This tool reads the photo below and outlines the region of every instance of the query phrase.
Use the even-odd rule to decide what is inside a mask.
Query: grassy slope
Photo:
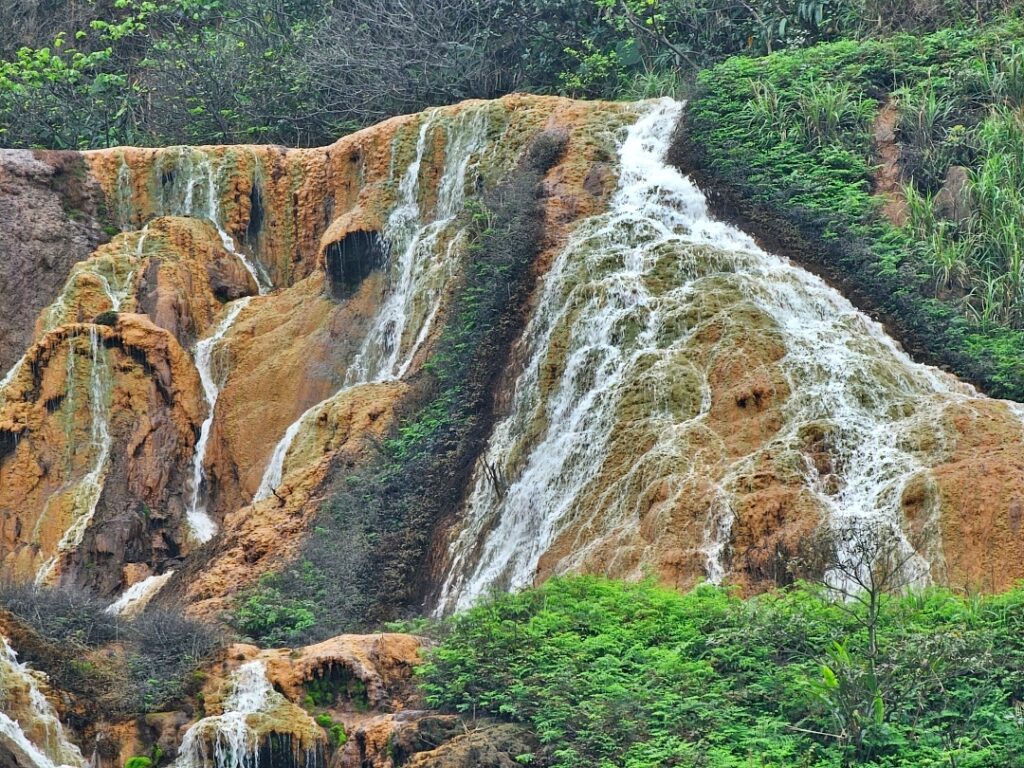
[[[903,35],[885,40],[847,41],[757,58],[733,58],[703,73],[690,109],[683,154],[687,165],[701,170],[705,181],[721,191],[740,218],[838,280],[848,292],[878,311],[913,352],[928,362],[942,364],[996,396],[1024,399],[1024,334],[1012,311],[984,311],[974,286],[985,276],[1010,274],[1015,266],[985,247],[976,254],[975,281],[952,287],[920,225],[895,227],[880,214],[881,199],[872,193],[873,172],[872,121],[882,103],[893,98],[902,110],[899,138],[905,158],[913,159],[914,189],[927,196],[952,162],[983,166],[990,158],[983,145],[984,125],[995,110],[1008,108],[997,99],[991,80],[993,72],[1011,67],[1024,26],[1014,20],[980,29],[947,30],[923,37]],[[926,137],[914,135],[914,121],[929,118],[927,99],[937,96],[945,109],[938,120],[932,114]],[[1006,292],[999,309],[1012,309],[1017,299]],[[949,223],[946,240],[964,237]],[[1020,196],[1008,179],[1006,193]],[[959,153],[956,142],[969,146]]]

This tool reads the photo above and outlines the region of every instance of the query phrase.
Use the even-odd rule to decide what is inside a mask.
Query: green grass
[[[1019,111],[1024,83],[1024,58],[1018,41],[1024,34],[1022,22],[1010,20],[984,28],[947,29],[927,36],[899,35],[885,40],[845,41],[758,58],[736,57],[702,73],[690,110],[687,139],[704,174],[727,190],[755,220],[767,220],[791,233],[803,252],[871,300],[923,360],[948,367],[997,396],[1024,399],[1024,280],[1020,264],[1024,230],[1024,175],[1021,171],[1024,127]],[[877,159],[873,156],[872,125],[876,112],[890,98],[900,111],[897,133],[910,216],[906,226],[895,226],[881,215],[881,199],[871,192]],[[934,198],[953,164],[970,168],[970,214],[962,221],[946,221],[935,211]]]
[[[964,599],[939,590],[884,600],[880,630],[880,659],[872,676],[865,658],[867,640],[862,621],[812,587],[800,585],[783,592],[744,600],[722,589],[703,586],[685,595],[648,585],[631,585],[590,577],[551,580],[538,589],[500,598],[451,619],[447,635],[429,656],[420,678],[431,704],[469,715],[491,715],[528,725],[544,746],[536,764],[560,768],[696,766],[711,768],[835,768],[852,764],[895,768],[1013,768],[1024,764],[1024,720],[1018,704],[1024,693],[1024,590],[997,597]]]

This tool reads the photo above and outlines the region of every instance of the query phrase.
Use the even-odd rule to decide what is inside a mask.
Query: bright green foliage
[[[454,618],[447,636],[422,668],[422,684],[431,703],[467,714],[487,714],[528,724],[544,746],[537,763],[561,768],[686,766],[783,768],[867,765],[906,768],[953,766],[1012,768],[1024,765],[1024,720],[1016,704],[1024,693],[1024,591],[993,598],[964,600],[942,591],[885,600],[880,636],[881,660],[871,680],[864,659],[866,640],[860,623],[813,588],[801,587],[744,601],[720,589],[704,586],[684,595],[654,587],[585,577],[553,580],[538,589],[500,598]]]
[[[701,74],[698,95],[691,103],[688,138],[704,168],[749,206],[751,215],[795,236],[824,267],[839,275],[890,317],[919,356],[948,366],[998,396],[1024,398],[1024,319],[1019,308],[1024,291],[1020,270],[1024,179],[1018,171],[1024,132],[1010,105],[1024,82],[1024,59],[1016,49],[1024,28],[1017,20],[981,29],[948,29],[922,38],[902,34],[885,40],[845,41],[758,58],[733,58]],[[910,226],[895,227],[881,215],[882,198],[872,193],[876,163],[872,138],[873,116],[888,98],[902,110],[897,135],[906,171],[914,180],[907,191]],[[937,220],[930,199],[953,164],[974,165],[971,188],[974,210],[967,222]]]
[[[317,724],[325,730],[328,734],[332,748],[338,749],[347,742],[347,735],[343,724],[335,721],[328,713],[319,713],[315,719]]]
[[[125,763],[124,768],[150,768],[153,764],[151,758],[144,756],[135,756],[128,759]]]
[[[291,597],[284,595],[277,585],[277,579],[272,575],[266,575],[261,578],[258,586],[247,595],[236,610],[233,621],[236,627],[248,637],[263,639],[270,644],[284,644],[297,635],[314,625],[316,604],[310,600]]]

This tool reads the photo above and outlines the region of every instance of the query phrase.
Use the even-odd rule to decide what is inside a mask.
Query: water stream
[[[972,388],[935,369],[914,363],[880,328],[823,281],[783,259],[764,252],[744,233],[710,217],[704,196],[689,179],[663,161],[682,105],[663,100],[645,108],[620,144],[620,183],[607,212],[582,222],[543,280],[541,298],[522,339],[529,359],[517,382],[509,415],[496,426],[472,486],[463,521],[450,544],[451,565],[444,580],[438,614],[470,605],[493,590],[519,589],[533,583],[541,558],[561,535],[570,537],[554,565],[559,573],[579,568],[604,544],[639,527],[641,501],[656,487],[666,488],[670,501],[681,499],[699,478],[713,477],[709,455],[722,456],[709,421],[713,403],[700,331],[718,296],[772,323],[765,336],[784,345],[780,366],[789,389],[778,433],[753,453],[735,458],[718,476],[708,504],[701,544],[707,578],[717,583],[728,573],[727,553],[734,519],[735,478],[749,475],[756,462],[777,455],[793,456],[806,488],[834,526],[854,521],[893,528],[913,552],[902,533],[901,492],[925,468],[908,435],[938,422],[944,404],[978,396]],[[823,477],[799,451],[803,429],[824,424],[839,480]],[[630,460],[606,471],[625,434],[633,435]],[[918,551],[910,565],[915,580],[928,581],[929,561]],[[712,354],[729,355],[733,350],[715,348]]]
[[[137,614],[144,610],[146,606],[174,574],[174,570],[169,570],[162,574],[150,576],[128,588],[109,606],[104,610],[109,614],[129,617]]]
[[[89,361],[88,394],[91,421],[89,446],[92,456],[91,468],[75,485],[71,492],[71,522],[58,543],[57,551],[38,569],[35,580],[37,584],[46,583],[52,575],[61,554],[77,547],[81,542],[98,506],[106,476],[112,441],[108,426],[111,373],[109,361],[96,324],[89,327]],[[68,398],[71,402],[64,404],[69,413],[74,413],[73,395],[76,364],[76,354],[73,341],[68,350]],[[56,498],[63,498],[62,494],[50,499],[39,518],[40,524],[47,519],[50,503]]]
[[[306,713],[291,704],[273,688],[267,676],[265,663],[259,659],[243,663],[230,678],[231,691],[222,704],[222,714],[203,718],[188,729],[182,740],[177,760],[173,764],[174,768],[259,768],[261,750],[273,732],[291,734],[288,728],[320,732]],[[303,752],[300,744],[292,741],[293,754],[291,764],[314,768],[322,763],[322,753],[315,744]]]
[[[215,414],[216,405],[223,382],[223,376],[217,376],[214,370],[214,353],[218,344],[233,325],[250,300],[248,296],[229,304],[224,316],[211,335],[196,344],[194,355],[195,364],[199,373],[209,411],[201,426],[200,435],[195,448],[193,460],[192,485],[187,513],[187,517],[192,533],[201,544],[208,541],[217,533],[217,526],[207,512],[208,500],[205,487],[205,458]]]
[[[253,501],[265,499],[280,485],[291,446],[305,424],[328,403],[350,388],[370,382],[382,382],[400,379],[408,373],[432,329],[442,302],[441,298],[454,272],[464,240],[463,233],[454,228],[457,215],[462,211],[468,175],[478,162],[487,140],[490,114],[485,106],[464,109],[449,125],[442,120],[444,113],[439,110],[428,111],[420,124],[414,157],[399,180],[397,201],[389,216],[382,233],[386,252],[389,275],[388,293],[376,313],[360,348],[350,364],[341,391],[307,409],[287,430],[275,447]],[[430,212],[423,209],[420,179],[422,166],[435,130],[445,130],[445,163],[440,180],[435,207]]]
[[[85,763],[78,748],[68,740],[57,714],[40,690],[31,670],[26,665],[19,662],[7,639],[0,635],[0,701],[6,701],[4,708],[11,713],[17,703],[18,720],[0,710],[0,746],[11,752],[20,765],[26,768],[82,768]]]

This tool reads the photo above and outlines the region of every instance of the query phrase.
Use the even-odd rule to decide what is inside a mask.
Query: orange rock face
[[[89,170],[73,191],[88,211],[105,210],[121,232],[73,265],[54,265],[64,282],[42,282],[49,302],[36,317],[32,344],[0,389],[0,576],[79,584],[110,598],[151,576],[174,572],[161,601],[182,603],[195,616],[218,619],[262,573],[280,568],[298,553],[338,474],[360,465],[423,398],[430,380],[424,371],[473,256],[464,222],[485,216],[478,197],[510,174],[538,131],[555,131],[566,136],[566,152],[544,177],[542,247],[534,265],[540,277],[555,269],[567,246],[576,272],[557,296],[539,288],[522,309],[524,319],[543,316],[547,300],[568,301],[566,312],[554,320],[536,382],[537,397],[549,405],[566,375],[586,302],[615,290],[601,279],[614,257],[605,232],[577,244],[576,232],[596,228],[618,189],[617,146],[639,108],[519,95],[399,117],[317,149],[286,150],[277,146],[102,150],[60,159],[13,156],[2,184],[48,184],[72,160]],[[848,451],[836,448],[844,426],[828,414],[809,417],[789,330],[736,274],[743,270],[707,243],[684,249],[665,246],[646,257],[643,288],[657,307],[667,308],[657,354],[640,355],[607,415],[601,457],[589,469],[567,517],[537,556],[534,579],[574,570],[634,578],[650,574],[682,588],[713,574],[753,590],[786,578],[786,562],[846,494]],[[893,420],[919,467],[897,491],[900,523],[912,545],[927,555],[933,580],[997,590],[1024,574],[1020,549],[1024,463],[1019,415],[1007,405],[978,398],[893,394]],[[532,450],[560,427],[542,410],[524,420],[499,472],[491,466],[496,489],[522,470]],[[513,348],[493,395],[500,416],[514,408],[515,382],[530,361],[527,338]],[[427,556],[439,580],[452,564],[452,531],[458,531],[467,510],[451,509]],[[856,372],[868,400],[874,387],[897,393],[884,361]],[[625,349],[644,331],[640,315],[623,316],[615,339]],[[24,306],[43,306],[40,296],[25,298]]]

